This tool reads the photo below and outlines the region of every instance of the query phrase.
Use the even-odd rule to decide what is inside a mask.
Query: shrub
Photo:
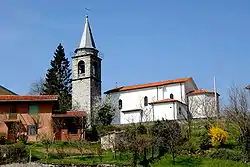
[[[20,143],[15,143],[17,144],[8,145],[4,145],[0,146],[0,164],[17,163],[22,163],[27,162],[28,158],[28,152],[24,144]]]
[[[18,141],[19,141],[24,144],[26,144],[28,139],[28,136],[24,134],[23,134],[18,137]]]
[[[6,143],[6,137],[5,136],[1,136],[0,139],[0,145],[5,145]]]
[[[86,135],[86,140],[89,141],[98,141],[99,137],[98,134],[97,127],[93,125],[90,129],[86,129],[85,133]]]
[[[208,157],[213,158],[226,159],[228,160],[239,161],[243,160],[243,154],[241,152],[233,150],[227,149],[221,148],[223,149],[217,149],[207,154]]]
[[[228,132],[227,132],[220,128],[215,126],[212,126],[209,130],[209,136],[211,137],[211,141],[213,146],[219,146],[225,143],[226,139],[227,140],[229,135]]]
[[[198,142],[199,141],[196,141],[192,138],[186,142],[182,145],[182,152],[184,153],[193,154],[197,153],[200,149]]]
[[[200,147],[200,149],[203,150],[207,150],[212,147],[211,141],[209,136],[206,130],[201,136],[200,139],[200,144],[201,142]]]

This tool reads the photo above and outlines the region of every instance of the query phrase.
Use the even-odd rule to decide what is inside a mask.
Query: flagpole
[[[216,78],[214,75],[214,96],[215,100],[215,104],[214,108],[215,106],[215,110],[218,118],[219,115],[218,110],[218,108],[217,104],[218,104],[217,100],[217,96],[216,83]]]

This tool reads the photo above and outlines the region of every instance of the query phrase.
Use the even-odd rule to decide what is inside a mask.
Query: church
[[[106,91],[105,95],[110,97],[113,103],[118,106],[114,119],[113,124],[123,124],[143,122],[166,119],[170,120],[183,119],[187,119],[190,115],[194,118],[201,118],[214,117],[219,114],[219,95],[216,91],[204,90],[200,90],[191,76],[186,78],[181,78],[150,83],[127,86],[123,86],[118,88],[114,88]],[[87,16],[83,34],[79,46],[75,51],[76,55],[72,57],[72,69],[73,73],[72,86],[72,108],[76,107],[85,111],[91,116],[91,111],[96,102],[101,98],[101,59],[98,55],[98,51],[95,44],[88,18]]]

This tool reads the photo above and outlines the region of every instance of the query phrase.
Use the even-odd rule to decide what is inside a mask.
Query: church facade
[[[212,91],[204,90],[199,90],[192,77],[182,78],[144,84],[140,84],[131,86],[125,86],[117,88],[112,89],[105,92],[108,96],[110,96],[113,102],[119,104],[119,110],[117,110],[115,115],[114,124],[123,124],[143,122],[153,121],[165,119],[170,120],[174,120],[187,119],[189,115],[195,118],[200,118],[215,117],[218,113],[219,104],[218,101],[219,94]]]
[[[206,90],[199,90],[192,77],[187,78],[181,78],[177,79],[130,86],[125,86],[108,90],[104,93],[111,98],[113,103],[118,106],[113,123],[114,124],[123,124],[143,122],[165,119],[171,120],[182,119],[187,119],[190,115],[194,118],[200,118],[215,117],[219,112],[219,95],[217,92]],[[98,55],[98,51],[95,45],[88,18],[87,16],[83,34],[79,46],[75,51],[76,54],[72,57],[72,69],[73,73],[72,84],[72,109],[85,110],[91,118],[92,115],[93,107],[97,101],[99,101],[101,97],[101,59]]]

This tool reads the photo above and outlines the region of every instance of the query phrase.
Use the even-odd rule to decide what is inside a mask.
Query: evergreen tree
[[[50,64],[51,68],[48,69],[45,80],[44,87],[44,91],[43,89],[44,94],[51,95],[58,95],[59,101],[59,108],[60,112],[65,112],[71,108],[71,93],[72,89],[71,74],[70,63],[68,59],[65,55],[64,49],[61,43],[60,43],[57,48],[55,53],[53,59]]]

